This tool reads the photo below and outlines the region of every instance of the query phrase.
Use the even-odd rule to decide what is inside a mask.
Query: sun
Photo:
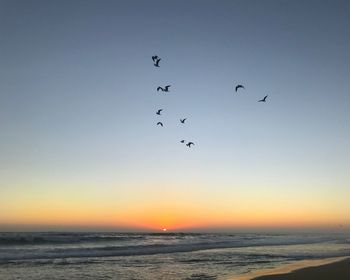
[[[162,231],[165,232],[168,230],[165,228],[163,228]]]

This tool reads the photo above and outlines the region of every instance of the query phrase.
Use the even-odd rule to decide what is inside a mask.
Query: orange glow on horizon
[[[186,200],[187,196],[180,196],[170,201],[149,201],[145,202],[139,201],[132,201],[127,204],[119,205],[113,202],[102,204],[93,204],[88,201],[74,201],[50,200],[20,201],[4,216],[4,212],[0,213],[0,223],[18,224],[83,226],[102,227],[133,228],[166,232],[186,229],[205,228],[246,228],[269,227],[273,228],[314,227],[332,227],[339,224],[350,226],[350,220],[348,214],[332,205],[327,208],[322,205],[313,205],[302,202],[296,207],[291,201],[277,200],[272,204],[263,200],[250,200],[230,202],[223,201],[217,205],[209,200],[191,199]]]
[[[344,221],[323,213],[289,213],[264,211],[256,212],[242,212],[220,213],[219,211],[213,212],[206,212],[195,209],[182,209],[180,212],[175,209],[150,209],[126,213],[118,217],[118,213],[106,211],[97,211],[93,212],[87,211],[81,211],[49,209],[45,211],[37,211],[37,209],[31,209],[15,217],[10,218],[7,222],[23,224],[55,224],[78,225],[114,226],[157,229],[161,228],[164,232],[167,229],[175,230],[189,228],[213,227],[293,227],[314,226],[345,223]]]

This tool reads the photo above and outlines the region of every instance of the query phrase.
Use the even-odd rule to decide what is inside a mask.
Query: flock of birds
[[[160,64],[161,58],[157,55],[155,55],[151,57],[155,67],[160,67],[159,62]],[[158,86],[157,89],[157,93],[158,91],[165,92],[170,92],[169,87],[170,89],[171,85],[167,85],[164,87]],[[182,140],[179,142],[187,145],[190,149],[191,145],[195,145],[194,143],[190,141],[186,143],[186,140]],[[237,93],[239,89],[245,89],[245,87],[243,85],[239,84],[235,86],[235,92]],[[263,99],[258,100],[258,102],[266,102],[268,95],[267,95],[262,98]],[[163,109],[158,109],[156,112],[156,114],[160,116]],[[186,118],[182,119],[180,119],[181,124],[185,124],[185,121],[188,119]],[[163,123],[159,121],[158,123],[157,121],[157,126],[159,126],[163,127]]]
[[[153,58],[152,59],[155,67],[160,67],[159,62],[160,64],[161,58],[156,55],[155,55],[151,57]],[[171,85],[167,85],[163,87],[159,86],[157,88],[157,92],[161,91],[162,92],[167,92],[171,91],[168,89],[172,86]],[[193,145],[195,145],[194,143],[190,141],[186,143],[186,140],[181,140],[180,143],[186,144],[189,148]],[[158,109],[156,112],[156,114],[160,116],[163,109]],[[180,123],[185,124],[185,120],[186,122],[187,118],[182,118],[184,119],[180,119]],[[157,121],[157,125],[163,127],[163,123],[159,121],[158,123]]]

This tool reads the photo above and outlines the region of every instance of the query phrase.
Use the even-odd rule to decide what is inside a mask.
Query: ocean
[[[216,280],[231,279],[238,275],[265,268],[272,268],[295,261],[313,259],[343,256],[350,256],[350,236],[345,234],[259,234],[251,233],[241,234],[161,233],[81,233],[44,232],[40,233],[0,233],[0,280],[35,280],[76,279],[93,280],[104,279],[127,280]]]

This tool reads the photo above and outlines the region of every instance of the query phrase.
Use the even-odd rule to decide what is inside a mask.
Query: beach
[[[238,280],[310,280],[314,279],[321,280],[330,280],[334,279],[341,280],[348,280],[350,276],[350,258],[347,257],[343,258],[330,258],[318,260],[313,260],[301,261],[297,262],[274,269],[267,270],[255,272],[240,277],[234,279]]]

